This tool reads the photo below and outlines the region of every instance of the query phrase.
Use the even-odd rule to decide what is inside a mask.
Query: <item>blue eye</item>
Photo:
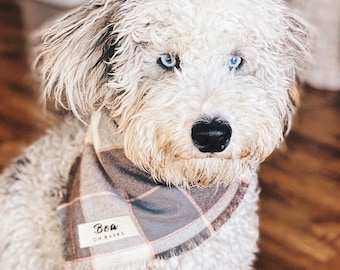
[[[229,60],[228,62],[228,66],[230,70],[237,69],[241,67],[244,61],[243,58],[237,55],[233,55]]]
[[[170,70],[174,68],[179,68],[179,60],[178,56],[176,56],[169,54],[163,54],[165,55],[161,55],[157,62],[163,69]]]

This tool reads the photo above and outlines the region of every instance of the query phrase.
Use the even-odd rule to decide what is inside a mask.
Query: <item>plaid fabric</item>
[[[119,136],[114,135],[116,131],[116,127],[106,114],[102,112],[93,116],[88,131],[82,156],[76,161],[70,174],[68,192],[57,210],[62,225],[62,229],[65,239],[65,247],[66,269],[113,269],[128,262],[139,261],[147,261],[156,258],[167,258],[178,255],[194,248],[208,238],[228,220],[242,199],[247,189],[247,185],[242,182],[235,182],[226,187],[222,185],[205,188],[193,187],[189,189],[170,187],[154,182],[149,175],[137,169],[125,156]]]

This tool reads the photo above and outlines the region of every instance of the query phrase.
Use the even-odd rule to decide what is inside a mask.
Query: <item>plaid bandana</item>
[[[139,170],[125,157],[120,138],[117,134],[116,127],[104,112],[99,112],[92,117],[82,155],[75,163],[71,171],[68,192],[59,206],[57,210],[65,240],[65,269],[112,269],[134,261],[150,261],[154,259],[166,259],[180,254],[196,247],[208,238],[228,220],[241,201],[247,189],[247,184],[241,182],[235,182],[226,187],[222,185],[205,188],[193,187],[187,189],[166,186],[155,182],[149,175]]]

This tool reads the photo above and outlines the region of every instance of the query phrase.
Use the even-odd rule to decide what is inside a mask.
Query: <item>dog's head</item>
[[[307,55],[305,25],[278,0],[191,0],[97,0],[77,9],[57,22],[45,36],[43,48],[39,60],[46,95],[51,96],[66,108],[72,110],[78,118],[103,108],[109,110],[124,139],[126,155],[135,165],[151,174],[155,179],[177,185],[205,185],[223,182],[228,183],[236,179],[248,170],[255,169],[280,143],[290,128],[293,113],[298,102],[298,94],[295,87],[296,70]]]

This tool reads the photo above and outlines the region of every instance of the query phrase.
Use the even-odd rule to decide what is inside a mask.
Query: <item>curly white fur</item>
[[[306,53],[304,42],[306,34],[302,24],[278,1],[216,1],[212,4],[206,1],[175,1],[170,3],[161,1],[94,1],[55,24],[46,37],[41,60],[43,64],[42,73],[47,94],[79,116],[102,107],[108,108],[124,134],[126,154],[140,168],[146,170],[157,179],[178,184],[184,184],[204,174],[206,184],[222,181],[231,181],[266,158],[283,139],[283,135],[290,126],[291,118],[297,99],[294,83],[297,64]],[[217,117],[228,121],[233,130],[232,140],[227,150],[208,159],[193,146],[190,135],[191,125],[202,117]],[[157,58],[164,53],[177,54],[181,62],[181,70],[166,72],[156,65]],[[242,55],[246,63],[238,70],[228,70],[227,60],[234,54]]]
[[[244,177],[248,178],[251,187],[244,200],[232,218],[217,234],[194,250],[166,261],[156,261],[144,266],[159,269],[250,269],[256,247],[258,221],[256,216],[257,186],[256,170],[259,164],[279,145],[290,128],[293,114],[298,103],[298,95],[295,85],[296,71],[309,54],[306,48],[306,29],[302,21],[297,17],[278,0],[196,0],[192,1],[182,0],[96,0],[75,10],[61,19],[47,32],[36,64],[41,73],[45,95],[72,112],[83,121],[94,111],[104,108],[110,111],[112,119],[116,122],[123,137],[126,156],[138,167],[150,173],[155,179],[169,184],[186,186],[195,185],[205,186],[218,183],[226,184]],[[0,264],[8,269],[59,269],[62,264],[61,240],[57,232],[58,227],[54,212],[61,195],[65,190],[67,176],[73,161],[81,151],[84,128],[75,120],[68,119],[63,126],[55,130],[29,148],[22,159],[7,170],[1,180],[0,204],[1,208],[0,217]],[[207,119],[218,119],[227,122],[233,130],[229,144],[224,151],[208,153],[199,151],[192,140],[191,132],[194,124]],[[179,66],[166,70],[157,62],[164,53],[176,57]],[[235,54],[243,59],[243,65],[238,68],[230,68],[227,63]]]

